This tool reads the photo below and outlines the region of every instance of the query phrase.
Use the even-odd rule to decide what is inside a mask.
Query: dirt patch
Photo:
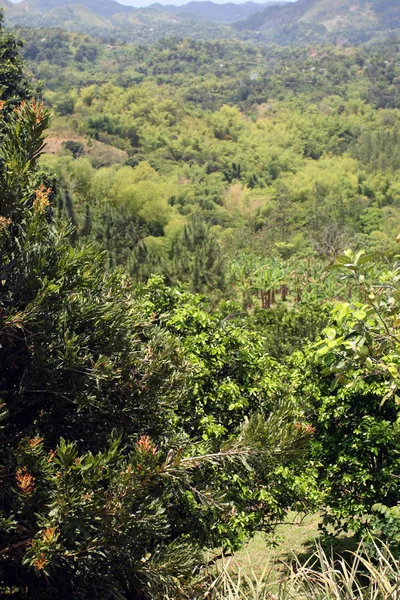
[[[82,138],[60,137],[53,137],[49,136],[46,140],[45,145],[45,152],[51,154],[56,154],[62,147],[63,142],[68,141],[66,140],[72,139],[84,145],[86,139]]]
[[[89,143],[85,137],[69,135],[68,134],[55,136],[50,135],[46,140],[45,147],[45,152],[52,154],[57,154],[61,151],[63,151],[63,143],[69,140],[80,143],[83,148],[82,156],[86,156],[98,166],[124,163],[128,157],[128,153],[112,146],[96,140],[93,140]]]

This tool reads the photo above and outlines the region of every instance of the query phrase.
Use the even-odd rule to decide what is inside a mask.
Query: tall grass
[[[288,567],[286,572],[278,578],[272,565],[267,565],[261,575],[243,570],[228,560],[223,564],[203,598],[211,600],[400,600],[400,566],[386,545],[375,542],[372,555],[362,543],[355,553],[347,553],[345,557],[337,559],[327,555],[321,547],[317,547],[315,554],[303,565],[297,560]]]

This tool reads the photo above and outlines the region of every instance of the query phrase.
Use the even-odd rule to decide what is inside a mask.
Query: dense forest
[[[86,34],[105,40],[114,39],[120,41],[152,44],[164,37],[189,37],[198,41],[221,39],[240,39],[264,46],[272,43],[281,46],[305,46],[330,43],[337,45],[357,44],[385,39],[389,35],[400,34],[400,22],[397,0],[268,0],[262,3],[248,1],[240,4],[205,1],[191,1],[179,6],[159,2],[137,8],[120,4],[114,0],[26,0],[15,2],[0,0],[0,8],[6,8],[6,24],[12,26],[55,27]]]
[[[101,45],[81,36],[47,31],[44,38],[32,39],[32,30],[19,31],[26,41],[24,51],[34,81],[46,81],[45,99],[54,112],[47,148],[53,152],[43,162],[58,182],[57,211],[70,217],[76,226],[75,238],[88,237],[106,246],[111,264],[124,265],[134,277],[144,281],[152,272],[167,276],[169,282],[189,281],[194,291],[208,290],[241,301],[238,285],[259,286],[260,269],[267,263],[277,277],[299,279],[310,263],[317,269],[347,247],[383,252],[395,250],[400,216],[398,202],[400,46],[391,42],[360,48],[258,49],[235,42],[200,43],[189,40],[164,40],[152,48]]]
[[[166,37],[147,45],[109,37],[103,39],[61,29],[20,27],[8,31],[0,20],[0,593],[4,598],[121,600],[301,598],[388,598],[365,570],[346,596],[270,590],[256,596],[250,581],[234,597],[215,567],[220,556],[236,552],[254,533],[263,532],[265,545],[277,543],[276,527],[291,513],[318,514],[325,538],[351,534],[371,559],[370,575],[378,570],[381,543],[395,562],[400,554],[399,468],[400,464],[399,334],[400,146],[400,40],[393,36],[335,44],[327,40],[271,45],[219,30],[201,39]],[[300,0],[297,6],[264,9],[285,15],[306,5]],[[384,8],[397,13],[390,1]]]

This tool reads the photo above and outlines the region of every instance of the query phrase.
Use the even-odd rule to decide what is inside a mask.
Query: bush
[[[353,301],[338,303],[333,312],[331,326],[325,329],[323,338],[313,351],[307,366],[300,361],[303,378],[302,393],[309,406],[309,418],[316,431],[312,444],[312,458],[319,466],[320,487],[325,497],[324,523],[363,533],[371,528],[370,518],[374,505],[383,504],[390,508],[395,507],[399,500],[398,472],[400,467],[399,439],[400,415],[398,392],[399,386],[399,340],[398,335],[399,263],[384,268],[362,252],[354,255],[349,251],[337,259],[337,267],[341,272],[341,279],[353,288]],[[398,544],[397,532],[392,539]],[[357,294],[364,300],[357,302]],[[377,528],[375,514],[373,527]]]
[[[84,150],[83,145],[79,142],[72,140],[68,140],[62,143],[63,148],[64,148],[72,153],[73,158],[77,158],[82,155]]]

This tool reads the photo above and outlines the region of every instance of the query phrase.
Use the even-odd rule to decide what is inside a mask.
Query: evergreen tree
[[[213,235],[208,225],[201,216],[196,214],[185,228],[181,237],[171,250],[171,280],[176,281],[184,281],[189,283],[193,291],[200,292],[207,290],[224,290],[226,276],[222,252],[217,239]]]

